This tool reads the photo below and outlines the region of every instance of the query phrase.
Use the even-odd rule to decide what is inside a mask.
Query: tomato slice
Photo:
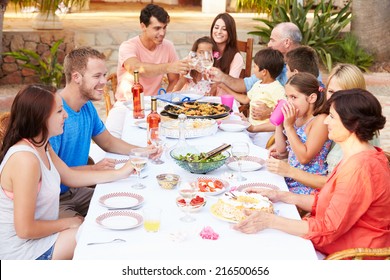
[[[215,188],[222,189],[224,186],[224,184],[219,180],[215,180],[214,183]]]

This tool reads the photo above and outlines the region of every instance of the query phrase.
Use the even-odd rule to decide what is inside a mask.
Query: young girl
[[[283,107],[284,123],[276,127],[275,135],[276,151],[282,154],[288,152],[288,163],[292,166],[314,174],[327,175],[327,165],[325,160],[331,146],[331,142],[328,138],[328,131],[324,121],[327,115],[322,113],[323,108],[326,100],[324,91],[320,86],[318,80],[311,74],[302,72],[296,74],[289,79],[285,87],[288,103]],[[318,191],[298,182],[286,176],[285,180],[291,192],[302,194],[311,194]]]
[[[202,71],[199,67],[194,68],[196,69],[191,69],[190,75],[193,79],[189,79],[182,75],[172,91],[194,90],[198,93],[204,95],[211,95],[211,89],[212,91],[211,85],[207,78],[204,77]],[[217,47],[210,37],[205,36],[196,40],[193,45],[191,50],[197,53],[198,56],[202,55],[206,51],[213,53],[216,57],[218,51]],[[213,90],[215,91],[215,87]]]

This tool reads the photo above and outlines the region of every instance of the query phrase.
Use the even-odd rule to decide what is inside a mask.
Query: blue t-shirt
[[[65,121],[63,134],[53,137],[49,139],[51,145],[53,149],[64,162],[71,167],[85,165],[87,164],[91,141],[92,137],[99,135],[106,129],[104,124],[99,117],[95,108],[91,101],[89,101],[84,105],[82,107],[79,112],[76,112],[68,106],[68,105],[63,98],[63,104],[64,108],[68,114],[68,117]],[[68,191],[69,187],[61,184],[61,193]]]

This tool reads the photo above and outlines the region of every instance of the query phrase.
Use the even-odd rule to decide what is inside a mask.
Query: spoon
[[[97,242],[92,242],[86,244],[88,245],[97,245],[101,244],[116,243],[126,242],[126,240],[120,238],[116,238],[114,239],[109,241]]]

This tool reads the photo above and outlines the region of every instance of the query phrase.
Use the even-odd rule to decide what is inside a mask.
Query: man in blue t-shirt
[[[87,165],[91,141],[93,139],[96,144],[102,149],[107,152],[128,155],[135,146],[111,135],[106,129],[91,101],[101,100],[103,93],[103,88],[107,82],[106,77],[107,69],[105,63],[105,56],[98,51],[88,47],[84,47],[73,50],[65,57],[64,64],[64,71],[66,79],[66,86],[60,93],[63,100],[63,105],[68,114],[68,118],[65,121],[63,134],[53,137],[49,140],[53,149],[68,166],[76,168],[91,169],[115,169],[115,160],[106,158],[94,165]],[[85,216],[88,210],[91,197],[94,189],[85,187],[81,188],[71,188],[61,184],[60,207],[60,217],[68,217],[79,215]]]

